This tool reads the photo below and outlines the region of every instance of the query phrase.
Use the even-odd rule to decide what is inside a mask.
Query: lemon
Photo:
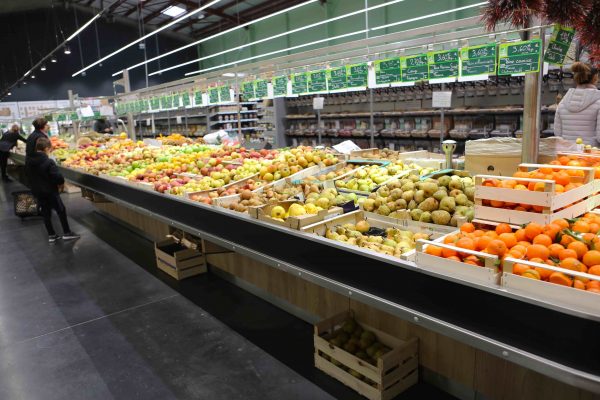
[[[583,142],[582,138],[577,138],[576,140],[576,144],[583,144]]]

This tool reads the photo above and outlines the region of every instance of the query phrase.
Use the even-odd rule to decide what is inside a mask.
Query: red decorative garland
[[[489,31],[493,31],[499,22],[509,22],[513,27],[520,28],[527,26],[529,17],[533,14],[541,13],[544,7],[542,0],[490,0],[484,8],[482,20]]]
[[[598,45],[600,47],[600,0],[592,0],[590,8],[587,11],[584,17],[575,27],[577,31],[578,37],[582,45],[589,48],[591,55],[593,50],[597,52]]]
[[[542,14],[546,19],[552,23],[558,23],[565,26],[576,27],[582,23],[588,14],[589,10],[592,5],[592,0],[545,0]]]

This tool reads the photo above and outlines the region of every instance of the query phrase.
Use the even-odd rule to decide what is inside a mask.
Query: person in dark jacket
[[[66,209],[62,201],[59,193],[63,190],[65,181],[54,161],[48,157],[52,147],[50,140],[46,138],[39,138],[36,143],[35,151],[28,159],[26,166],[26,173],[30,183],[33,195],[37,198],[49,237],[49,243],[53,243],[58,239],[69,240],[78,239],[79,235],[74,234],[71,230],[68,223]],[[51,218],[53,209],[59,216],[63,231],[63,235],[58,237],[53,227]]]
[[[48,133],[50,129],[50,125],[46,119],[41,117],[34,120],[32,124],[35,128],[34,132],[29,135],[27,139],[26,146],[26,162],[27,158],[36,152],[35,148],[37,140],[43,137],[48,139]]]
[[[0,139],[0,169],[2,180],[8,183],[10,180],[6,172],[7,170],[7,164],[10,152],[11,149],[17,145],[17,141],[20,140],[26,143],[26,139],[21,136],[19,126],[15,123],[11,128],[11,129],[4,133]]]
[[[93,129],[95,132],[103,134],[111,134],[113,133],[113,129],[110,123],[104,118],[99,118],[94,122]]]

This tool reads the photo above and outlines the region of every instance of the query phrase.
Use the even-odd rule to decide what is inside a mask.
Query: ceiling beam
[[[113,12],[121,5],[127,1],[128,0],[118,0],[110,6],[107,11],[107,14],[109,14]]]
[[[138,10],[138,6],[136,3],[136,5],[132,7],[124,13],[123,12],[122,16],[127,17],[133,13],[134,12]]]
[[[237,17],[225,13],[223,9],[219,8],[211,9],[213,8],[208,8],[202,11],[206,12],[205,13],[220,17],[228,20],[232,22],[238,23]],[[194,9],[198,7],[198,4],[190,0],[174,0],[178,3],[186,6],[191,9]],[[228,8],[236,4],[237,3],[233,2],[229,4],[231,5],[224,6]],[[248,22],[243,20],[240,18],[240,22]]]
[[[299,4],[303,3],[307,0],[281,0],[277,2],[272,0],[268,0],[255,7],[248,10],[244,13],[244,17],[249,21],[257,19],[283,9]],[[218,32],[229,29],[237,25],[238,24],[228,23],[224,24],[216,23],[204,28],[190,32],[194,38],[209,36]]]
[[[174,28],[173,31],[177,32],[178,31],[191,26],[198,21],[195,19],[191,19],[186,22]],[[239,1],[233,1],[210,11],[214,11],[222,13],[227,9],[232,7],[239,3],[237,2]],[[209,9],[205,9],[204,11],[208,13],[209,13]]]
[[[153,19],[161,15],[163,11],[176,4],[177,4],[177,0],[171,0],[164,6],[155,10],[155,11],[146,16],[143,21],[144,23],[148,23],[149,22]]]

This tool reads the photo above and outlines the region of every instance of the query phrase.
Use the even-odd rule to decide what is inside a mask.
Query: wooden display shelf
[[[371,400],[391,400],[418,382],[418,340],[414,338],[404,341],[360,322],[356,323],[365,330],[373,332],[379,342],[391,349],[391,350],[377,359],[375,366],[332,344],[328,340],[342,325],[348,318],[352,318],[352,312],[343,312],[315,324],[313,338],[315,350],[314,357],[316,367]],[[342,368],[347,368],[360,374],[365,379],[360,379]],[[366,378],[373,383],[367,383]]]

